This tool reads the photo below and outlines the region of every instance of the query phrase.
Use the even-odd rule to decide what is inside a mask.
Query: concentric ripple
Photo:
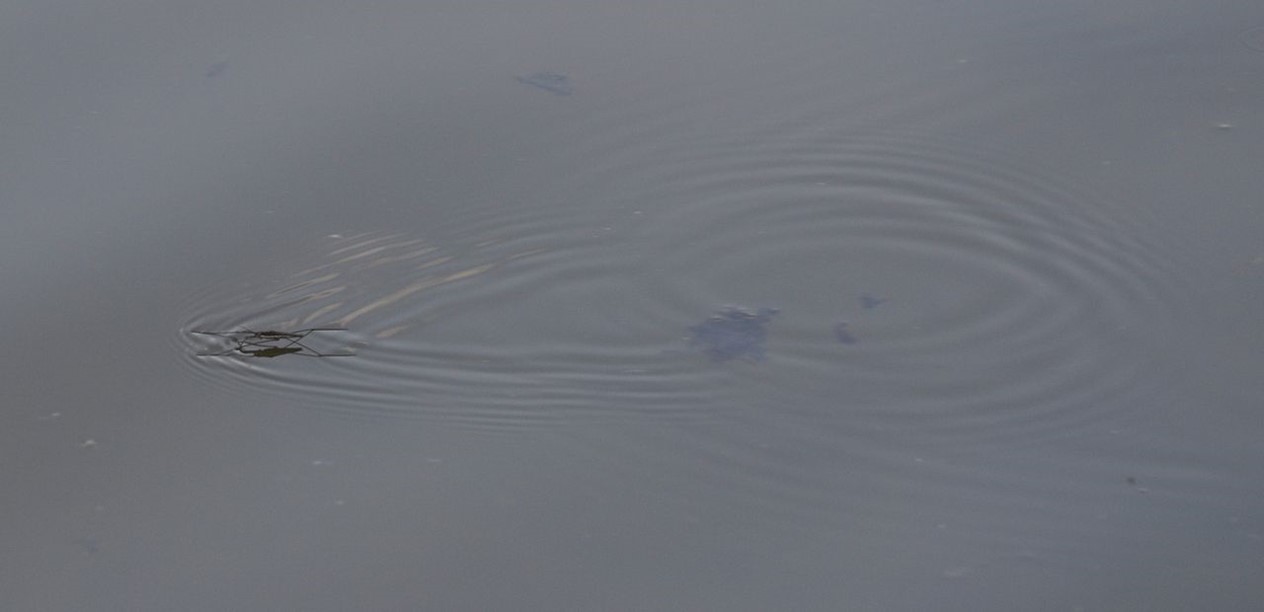
[[[968,148],[910,137],[821,135],[802,138],[776,137],[692,148],[664,161],[641,201],[654,202],[636,240],[644,267],[665,271],[645,291],[695,305],[741,300],[782,309],[769,334],[768,364],[778,372],[748,390],[749,400],[777,413],[800,411],[884,429],[907,427],[1009,437],[1022,432],[1052,432],[1114,418],[1143,407],[1162,379],[1153,357],[1165,349],[1179,295],[1160,247],[1148,239],[1143,206],[1130,208],[1092,197]],[[810,417],[806,426],[819,429],[823,420]]]

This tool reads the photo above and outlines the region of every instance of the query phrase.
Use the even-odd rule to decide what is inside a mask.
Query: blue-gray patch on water
[[[736,306],[727,306],[718,311],[706,320],[689,328],[690,334],[689,347],[706,354],[715,362],[723,362],[741,358],[754,362],[762,361],[765,356],[765,345],[767,337],[767,327],[773,316],[780,311],[775,308],[760,308],[754,310]]]

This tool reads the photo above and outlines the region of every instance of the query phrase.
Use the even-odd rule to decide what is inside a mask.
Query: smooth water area
[[[1264,6],[1132,2],[1010,3],[975,1],[801,5],[628,3],[240,4],[10,4],[0,8],[0,282],[4,320],[0,608],[18,610],[771,610],[1251,610],[1264,557],[1263,328]]]

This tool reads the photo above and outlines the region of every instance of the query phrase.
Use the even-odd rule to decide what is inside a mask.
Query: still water
[[[285,5],[13,4],[1,8],[0,223],[4,320],[0,607],[16,610],[921,610],[1115,610],[1252,609],[1264,560],[1262,397],[1264,262],[1259,194],[1264,192],[1264,10],[1251,3],[1010,3],[972,1],[798,5],[551,2]]]

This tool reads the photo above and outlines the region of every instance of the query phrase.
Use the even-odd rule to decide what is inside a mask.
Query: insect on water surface
[[[240,330],[226,331],[203,331],[193,330],[194,334],[214,336],[226,339],[235,345],[226,350],[212,353],[197,353],[198,357],[238,355],[244,358],[272,358],[284,355],[295,355],[317,357],[337,357],[354,356],[354,353],[322,353],[303,343],[304,338],[315,332],[332,331],[348,331],[344,328],[318,327],[295,330],[289,332],[272,330],[256,331],[244,328]]]

